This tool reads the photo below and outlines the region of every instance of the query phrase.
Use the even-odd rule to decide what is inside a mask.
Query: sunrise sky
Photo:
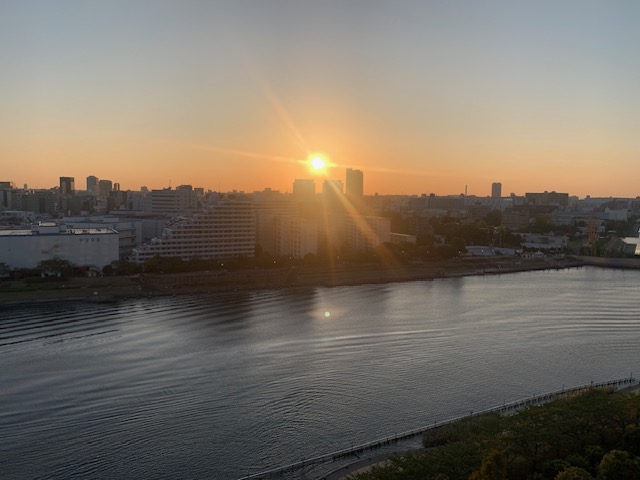
[[[334,165],[327,176],[343,179],[346,166],[364,170],[365,194],[461,194],[489,195],[492,181],[503,182],[503,193],[554,190],[581,196],[640,196],[640,22],[640,1],[378,1],[374,0],[318,1],[161,1],[60,1],[4,0],[0,5],[0,180],[42,189],[56,186],[59,176],[75,176],[77,188],[84,188],[88,174],[120,182],[122,189],[156,188],[186,184],[213,189],[254,191],[267,187],[290,192],[293,179],[311,177],[305,162],[311,152],[324,152]]]

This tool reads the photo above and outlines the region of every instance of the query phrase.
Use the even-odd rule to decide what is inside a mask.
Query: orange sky
[[[637,81],[640,65],[634,50],[640,35],[631,19],[640,6],[585,1],[578,4],[546,2],[526,6],[500,2],[461,2],[454,7],[441,2],[290,2],[275,0],[267,4],[235,2],[185,2],[178,5],[146,1],[90,4],[70,1],[55,5],[29,1],[7,3],[0,21],[0,60],[5,67],[0,75],[3,107],[0,111],[0,180],[37,188],[55,187],[60,176],[74,176],[77,188],[84,188],[88,174],[120,183],[123,189],[156,188],[186,184],[213,189],[255,191],[266,187],[289,192],[294,179],[311,176],[304,161],[312,151],[324,151],[335,165],[327,176],[344,179],[345,167],[363,169],[366,194],[460,194],[489,195],[492,181],[503,183],[503,194],[555,190],[581,196],[637,196],[640,108]]]

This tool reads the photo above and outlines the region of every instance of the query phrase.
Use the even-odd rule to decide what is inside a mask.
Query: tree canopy
[[[528,480],[640,479],[640,395],[628,394],[615,394],[599,389],[594,389],[575,397],[558,400],[547,405],[532,407],[511,416],[503,417],[495,413],[473,418],[428,431],[423,442],[428,449],[412,455],[391,459],[386,465],[373,467],[370,471],[352,476],[357,480]]]

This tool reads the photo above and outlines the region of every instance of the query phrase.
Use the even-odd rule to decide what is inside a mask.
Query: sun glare
[[[324,156],[317,154],[311,154],[308,159],[309,166],[311,171],[317,174],[324,174],[328,166],[328,162]]]

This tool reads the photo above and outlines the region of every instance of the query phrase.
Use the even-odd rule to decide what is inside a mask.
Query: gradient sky
[[[290,192],[293,179],[311,176],[303,162],[314,150],[326,153],[335,165],[327,176],[343,179],[345,166],[364,170],[365,193],[460,194],[489,195],[492,181],[503,183],[503,194],[555,190],[581,196],[639,196],[640,146],[640,3],[636,1],[357,1],[242,1],[127,1],[3,0],[0,6],[0,180],[37,188],[55,187],[59,176],[75,176],[77,188],[84,188],[88,174],[121,183],[122,189],[157,188],[187,184],[213,189],[254,191],[267,187]]]

